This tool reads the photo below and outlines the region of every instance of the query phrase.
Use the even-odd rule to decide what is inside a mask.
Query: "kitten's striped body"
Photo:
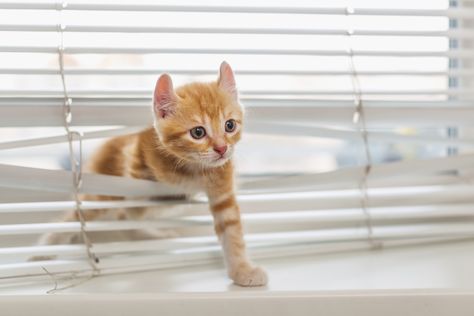
[[[263,270],[252,265],[246,255],[239,209],[234,192],[234,172],[231,157],[234,145],[240,140],[243,112],[237,98],[232,70],[224,62],[221,66],[219,81],[211,83],[193,83],[180,88],[174,93],[170,77],[164,74],[157,83],[154,100],[155,126],[139,133],[114,138],[105,143],[90,160],[89,170],[96,173],[161,181],[191,191],[203,191],[208,195],[211,212],[214,218],[215,230],[222,244],[229,275],[238,285],[255,286],[267,284],[267,277]],[[145,209],[128,209],[114,213],[118,219],[142,217],[147,213]],[[95,220],[111,210],[85,211],[86,221]],[[46,237],[46,243],[64,243],[59,234],[52,234]],[[205,136],[196,139],[190,131],[198,126],[205,130]],[[102,200],[121,199],[120,197],[86,196],[85,199]],[[68,214],[65,220],[77,220],[79,215],[73,212]]]

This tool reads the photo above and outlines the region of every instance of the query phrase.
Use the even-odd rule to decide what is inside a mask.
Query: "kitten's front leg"
[[[208,194],[210,206],[214,219],[215,230],[222,245],[229,276],[236,284],[243,286],[261,286],[267,284],[267,276],[265,272],[262,268],[253,265],[247,257],[240,216],[240,210],[236,200],[235,195],[231,187],[228,187],[224,184],[213,183],[215,184],[208,188]]]

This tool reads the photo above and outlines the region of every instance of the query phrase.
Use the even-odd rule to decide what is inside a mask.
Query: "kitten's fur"
[[[214,220],[216,233],[221,241],[229,276],[237,284],[244,286],[259,286],[267,283],[267,277],[264,271],[250,262],[246,254],[239,209],[235,196],[233,178],[233,164],[231,158],[235,145],[240,139],[243,120],[243,111],[238,99],[234,77],[231,67],[224,61],[221,65],[217,82],[187,84],[174,91],[171,79],[167,74],[162,75],[157,82],[154,93],[154,126],[136,134],[117,137],[110,140],[101,147],[90,161],[89,171],[105,174],[155,180],[178,186],[182,188],[203,191],[208,195],[211,210]],[[137,218],[145,215],[146,210],[132,209],[119,211],[103,210],[84,211],[86,221],[95,220],[102,216],[114,214],[117,219]],[[48,244],[58,244],[72,242],[71,236],[65,241],[67,235],[53,233],[43,236],[42,242]],[[189,131],[198,126],[204,127],[207,135],[200,139],[194,139]],[[101,196],[85,196],[85,200],[109,200],[122,198]],[[226,122],[231,119],[237,123],[234,131],[230,132],[226,131]],[[72,212],[64,219],[71,221],[78,220],[78,213]]]

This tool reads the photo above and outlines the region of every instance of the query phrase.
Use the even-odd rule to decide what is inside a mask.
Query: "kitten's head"
[[[170,76],[165,74],[158,79],[154,93],[154,103],[153,107],[155,119],[155,128],[161,142],[166,149],[184,161],[201,165],[209,168],[221,166],[231,158],[236,143],[240,140],[243,116],[243,111],[239,101],[233,72],[229,64],[223,62],[220,67],[218,81],[209,83],[193,83],[182,86],[175,91]]]

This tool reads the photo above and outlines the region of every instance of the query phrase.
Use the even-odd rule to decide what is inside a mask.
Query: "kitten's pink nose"
[[[224,155],[227,150],[227,145],[222,145],[224,146],[214,146],[214,151],[221,155],[221,156]]]

